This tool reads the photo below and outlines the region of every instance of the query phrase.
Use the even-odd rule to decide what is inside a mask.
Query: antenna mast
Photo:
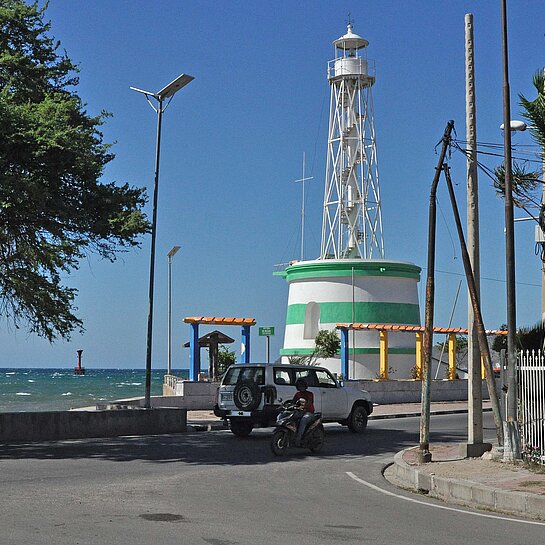
[[[302,196],[301,219],[301,261],[305,260],[304,259],[304,235],[305,213],[305,182],[313,179],[315,177],[305,177],[306,165],[306,155],[303,151],[302,170],[302,178],[294,181],[302,183]]]

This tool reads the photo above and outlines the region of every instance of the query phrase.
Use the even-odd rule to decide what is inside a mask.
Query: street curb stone
[[[221,421],[204,421],[200,422],[196,420],[188,421],[188,431],[216,431],[230,429]],[[368,420],[396,419],[401,418],[417,417],[421,416],[421,412],[401,412],[403,413],[398,413],[375,415],[370,415]],[[462,414],[467,413],[467,409],[448,409],[444,410],[433,410],[429,413],[432,415],[439,415]],[[482,410],[485,411],[491,411],[490,407]]]
[[[423,492],[430,496],[447,502],[469,506],[527,518],[544,520],[545,516],[545,497],[536,494],[505,490],[478,484],[470,481],[440,477],[433,475],[426,475],[418,471],[417,467],[409,464],[403,459],[404,453],[413,448],[409,448],[397,453],[394,458],[393,470],[398,481],[404,488],[417,492]]]

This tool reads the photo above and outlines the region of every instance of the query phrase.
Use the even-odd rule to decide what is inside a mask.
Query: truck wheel
[[[271,444],[271,449],[273,453],[277,456],[282,456],[286,455],[288,450],[289,444],[289,435],[287,431],[283,429],[279,429],[274,432],[272,437]]]
[[[244,380],[236,384],[233,394],[233,399],[236,406],[239,410],[250,411],[254,410],[259,406],[261,399],[261,392],[259,386],[254,381],[248,380]]]
[[[367,427],[368,419],[368,414],[364,406],[360,405],[356,405],[352,410],[347,421],[347,425],[350,431],[354,433],[363,433]]]
[[[247,437],[251,432],[253,428],[252,422],[245,421],[237,419],[230,419],[230,429],[233,434],[239,437]]]

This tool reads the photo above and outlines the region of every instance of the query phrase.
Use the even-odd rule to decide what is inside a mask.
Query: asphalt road
[[[398,450],[418,443],[418,418],[371,421],[365,435],[357,436],[338,426],[327,426],[324,450],[318,456],[296,448],[287,459],[276,459],[269,450],[270,430],[258,430],[246,439],[236,438],[228,432],[198,432],[178,435],[104,440],[83,440],[0,447],[0,545],[126,544],[257,545],[264,543],[278,545],[305,544],[401,544],[458,545],[468,543],[491,543],[495,545],[542,544],[545,526],[531,525],[504,518],[491,518],[444,508],[445,504],[401,491],[384,480],[380,472]],[[464,441],[466,415],[432,417],[432,442]],[[487,416],[487,436],[494,437],[491,419]],[[415,503],[404,498],[425,502]]]

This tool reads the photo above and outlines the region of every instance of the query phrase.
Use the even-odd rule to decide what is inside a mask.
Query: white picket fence
[[[525,351],[518,354],[519,409],[519,415],[522,449],[526,454],[530,454],[533,460],[545,464],[545,354],[541,351]]]

